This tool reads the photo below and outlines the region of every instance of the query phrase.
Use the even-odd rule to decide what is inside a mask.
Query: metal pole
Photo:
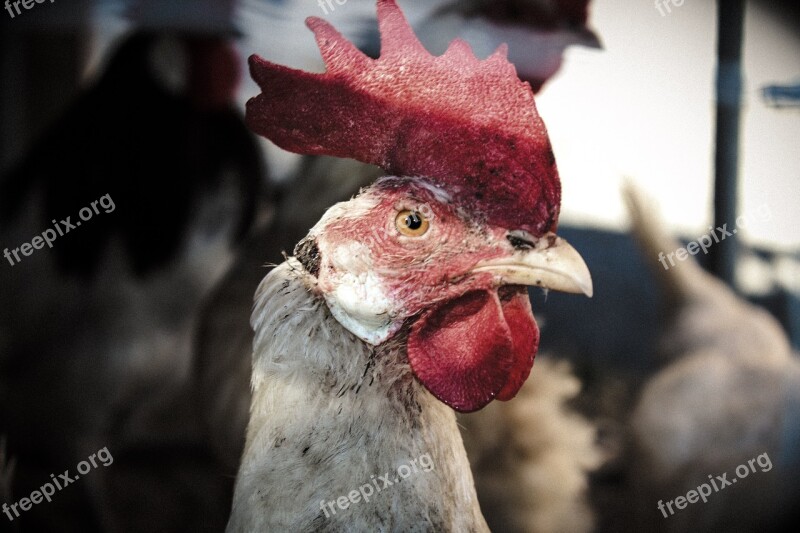
[[[744,12],[745,4],[743,0],[718,0],[717,87],[715,169],[714,194],[714,216],[715,228],[727,223],[729,232],[735,227],[737,204],[739,147],[740,107],[742,80],[741,58]],[[735,269],[738,244],[735,238],[729,238],[710,248],[709,265],[710,271],[735,289]]]

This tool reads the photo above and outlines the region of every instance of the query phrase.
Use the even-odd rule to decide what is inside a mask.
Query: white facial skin
[[[364,244],[357,242],[350,242],[337,248],[332,252],[331,266],[340,272],[333,290],[326,299],[332,313],[342,325],[363,340],[372,344],[378,344],[394,333],[399,325],[392,320],[392,306],[391,301],[383,287],[382,281],[375,273],[370,249]]]

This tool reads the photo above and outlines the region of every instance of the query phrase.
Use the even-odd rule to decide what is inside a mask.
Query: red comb
[[[380,59],[368,58],[324,20],[312,17],[306,23],[314,33],[327,70],[324,74],[313,74],[271,63],[255,55],[250,58],[251,75],[263,91],[248,102],[246,118],[250,128],[287,150],[305,154],[322,154],[351,158],[377,165],[392,175],[425,177],[448,191],[461,207],[484,216],[489,222],[510,229],[524,229],[538,236],[555,227],[560,203],[560,184],[546,129],[537,112],[529,83],[519,81],[514,66],[507,61],[505,45],[485,60],[477,60],[466,41],[455,39],[441,57],[433,57],[424,49],[394,0],[377,0],[377,10],[382,43]]]

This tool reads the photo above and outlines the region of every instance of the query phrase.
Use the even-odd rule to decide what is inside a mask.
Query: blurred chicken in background
[[[583,385],[567,361],[545,354],[537,355],[535,369],[512,402],[504,403],[494,402],[479,412],[458,416],[481,507],[491,531],[504,532],[585,532],[597,530],[596,514],[587,497],[591,472],[601,466],[606,458],[602,447],[598,445],[597,424],[579,413],[573,402],[582,392]]]
[[[25,530],[92,531],[127,531],[150,529],[155,522],[168,532],[225,524],[225,498],[210,467],[213,462],[200,435],[186,388],[196,313],[204,296],[230,263],[235,245],[243,239],[259,216],[268,215],[270,200],[263,157],[233,100],[241,77],[238,56],[232,45],[232,2],[142,2],[128,8],[133,30],[117,44],[100,73],[0,182],[4,246],[28,242],[54,219],[77,218],[78,211],[102,195],[108,195],[115,207],[59,237],[53,244],[7,270],[0,280],[4,302],[14,302],[14,308],[4,310],[4,330],[9,332],[2,355],[0,431],[8,437],[8,454],[16,463],[9,502],[29,494],[45,480],[105,446],[115,458],[113,468],[101,468],[45,506],[36,506],[21,518]]]
[[[634,445],[630,472],[631,490],[629,504],[636,501],[634,528],[663,531],[797,531],[800,488],[796,482],[800,473],[800,360],[792,352],[786,333],[773,316],[736,295],[732,290],[702,269],[692,258],[666,269],[658,260],[659,254],[678,249],[682,245],[665,233],[653,210],[638,191],[630,187],[625,192],[633,232],[662,292],[663,322],[659,354],[664,365],[644,385],[631,418]],[[707,483],[707,502],[699,500],[683,508],[675,507],[672,500]],[[732,483],[728,486],[719,477]]]
[[[424,44],[435,52],[443,52],[447,44],[448,35],[455,34],[473,44],[476,54],[480,57],[487,56],[503,42],[509,45],[509,59],[515,66],[521,79],[529,82],[535,92],[540,91],[543,86],[561,67],[565,50],[570,46],[575,45],[593,48],[601,48],[601,42],[595,33],[587,27],[589,6],[589,0],[507,0],[500,2],[488,0],[469,0],[444,3],[422,26]]]

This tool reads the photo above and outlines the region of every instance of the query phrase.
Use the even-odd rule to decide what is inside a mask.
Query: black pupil
[[[418,230],[422,225],[423,221],[419,214],[415,212],[412,212],[406,217],[405,222],[407,227],[412,230]]]

